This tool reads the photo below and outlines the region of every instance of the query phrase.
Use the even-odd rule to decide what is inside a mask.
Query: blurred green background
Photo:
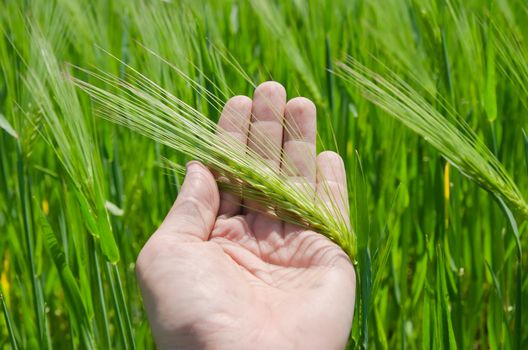
[[[528,348],[528,298],[527,257],[517,251],[513,229],[493,196],[464,177],[423,140],[364,98],[359,90],[333,74],[337,63],[351,56],[377,72],[392,70],[430,100],[443,113],[443,100],[471,127],[504,165],[524,194],[528,188],[522,128],[528,127],[528,57],[525,46],[528,35],[528,6],[523,0],[425,0],[241,1],[5,0],[0,1],[0,271],[1,291],[0,348],[40,349],[45,348],[150,348],[154,346],[135,280],[134,263],[139,250],[163,218],[177,194],[181,177],[162,166],[164,157],[185,165],[185,156],[97,117],[97,109],[84,94],[71,87],[56,86],[46,76],[38,40],[46,42],[63,73],[90,80],[83,72],[73,69],[72,65],[124,76],[126,62],[212,119],[218,119],[217,105],[187,84],[181,76],[144,48],[154,51],[223,101],[235,94],[251,95],[255,84],[272,79],[285,85],[289,98],[302,95],[314,100],[318,109],[319,150],[334,149],[342,155],[348,168],[353,225],[359,238],[357,303],[349,348],[494,348]],[[117,262],[108,262],[95,235],[114,238],[121,256]],[[525,223],[518,221],[521,246],[526,249]],[[42,83],[37,92],[31,78]],[[51,101],[46,110],[40,102]]]

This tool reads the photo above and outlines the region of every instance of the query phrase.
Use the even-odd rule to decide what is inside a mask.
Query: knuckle
[[[164,222],[162,225],[163,229],[169,230],[173,232],[184,233],[192,232],[195,235],[199,235],[201,231],[207,230],[207,222],[210,218],[206,216],[210,209],[207,204],[203,203],[194,197],[187,197],[177,204],[172,210],[178,210],[178,218],[176,221],[168,223]]]
[[[178,209],[183,213],[187,213],[191,216],[197,216],[204,212],[216,211],[216,207],[219,200],[219,195],[215,184],[213,185],[209,182],[200,182],[195,184],[201,187],[197,190],[201,193],[191,193],[186,196],[182,196],[181,201],[176,205],[174,209]]]
[[[198,197],[207,199],[207,204],[213,206],[218,200],[218,190],[216,182],[212,174],[208,172],[197,171],[191,174],[193,175],[188,177],[189,186],[184,189],[185,193],[185,200],[193,198],[194,203],[199,202]],[[190,193],[190,188],[194,190]]]
[[[187,174],[189,182],[194,185],[203,185],[203,184],[208,182],[209,178],[209,174],[207,174],[200,170],[201,171],[193,170],[195,171],[191,171]]]
[[[201,207],[202,207],[202,204],[196,197],[192,196],[188,196],[183,199],[178,207],[178,208],[180,215],[182,215],[190,217],[194,217],[199,216]]]

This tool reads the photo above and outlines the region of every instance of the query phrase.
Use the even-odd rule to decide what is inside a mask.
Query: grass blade
[[[13,350],[18,350],[18,344],[16,339],[14,325],[13,325],[11,316],[5,300],[3,294],[2,287],[0,284],[0,302],[1,302],[8,333],[11,346]]]
[[[522,274],[522,245],[520,239],[519,231],[517,223],[513,214],[504,201],[500,198],[497,199],[508,221],[516,242],[517,248],[516,280],[515,295],[515,328],[513,333],[514,335],[514,348],[520,350],[522,347],[522,302],[523,298],[522,287],[523,283]]]
[[[0,128],[7,132],[8,134],[12,136],[16,139],[18,139],[18,134],[13,128],[7,120],[4,115],[0,113]]]
[[[525,164],[527,168],[527,172],[528,170],[528,137],[525,130],[523,128],[522,130],[523,136],[523,140],[525,155]]]
[[[35,312],[39,341],[44,345],[45,333],[45,319],[44,308],[42,304],[43,299],[42,292],[39,286],[39,280],[37,274],[34,253],[34,235],[33,228],[31,224],[33,220],[31,206],[29,182],[20,143],[18,143],[17,153],[18,159],[18,184],[20,203],[22,210],[23,224],[25,239],[26,251],[28,262],[31,281],[31,285],[33,294],[33,304]]]
[[[362,233],[358,235],[358,258],[359,278],[361,294],[360,304],[361,310],[359,314],[360,324],[360,338],[359,342],[363,348],[368,349],[369,333],[369,322],[372,297],[372,266],[371,255],[369,247],[370,227],[367,207],[368,203],[365,180],[360,157],[356,151],[356,157],[354,177],[355,204],[353,206],[356,212],[354,216],[356,224],[356,230]]]
[[[66,299],[70,306],[70,315],[73,321],[72,323],[73,327],[77,327],[84,345],[82,346],[87,349],[96,349],[96,345],[93,336],[93,332],[84,301],[76,280],[70,267],[67,262],[63,251],[44,214],[39,209],[38,214],[38,221],[44,235],[46,247],[58,271],[66,295]]]

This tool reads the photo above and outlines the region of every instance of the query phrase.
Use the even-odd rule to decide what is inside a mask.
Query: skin
[[[259,213],[254,205],[226,193],[220,193],[214,177],[209,170],[198,162],[190,162],[187,167],[186,177],[176,201],[162,224],[141,250],[137,262],[138,280],[155,341],[160,349],[344,349],[352,324],[356,286],[354,268],[346,255],[337,245],[318,233],[306,230]],[[253,100],[245,96],[235,96],[226,103],[218,126],[219,134],[228,134],[259,153],[278,169],[287,168],[293,182],[309,184],[313,190],[314,200],[327,201],[331,198],[346,198],[346,177],[342,159],[332,152],[315,153],[316,109],[310,100],[298,97],[287,102],[285,89],[277,82],[265,82],[256,88]],[[339,204],[344,215],[348,212],[348,201]],[[296,125],[295,132],[290,130],[283,125]],[[296,166],[285,166],[286,161]]]

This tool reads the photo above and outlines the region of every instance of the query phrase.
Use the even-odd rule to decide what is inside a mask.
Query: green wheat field
[[[528,136],[528,4],[523,0],[219,0],[0,0],[0,349],[142,349],[155,347],[136,281],[135,260],[142,246],[159,225],[175,199],[183,178],[182,168],[193,153],[129,126],[126,119],[117,126],[105,106],[93,100],[94,91],[109,91],[106,105],[135,99],[114,81],[127,81],[134,70],[160,87],[159,102],[175,98],[215,123],[224,102],[233,95],[252,95],[255,85],[273,79],[284,85],[289,97],[306,96],[318,107],[318,151],[335,150],[343,157],[348,172],[353,248],[348,251],[356,265],[358,287],[354,321],[347,348],[400,349],[528,349],[528,241],[526,234],[528,219]],[[250,177],[242,168],[237,177]]]

